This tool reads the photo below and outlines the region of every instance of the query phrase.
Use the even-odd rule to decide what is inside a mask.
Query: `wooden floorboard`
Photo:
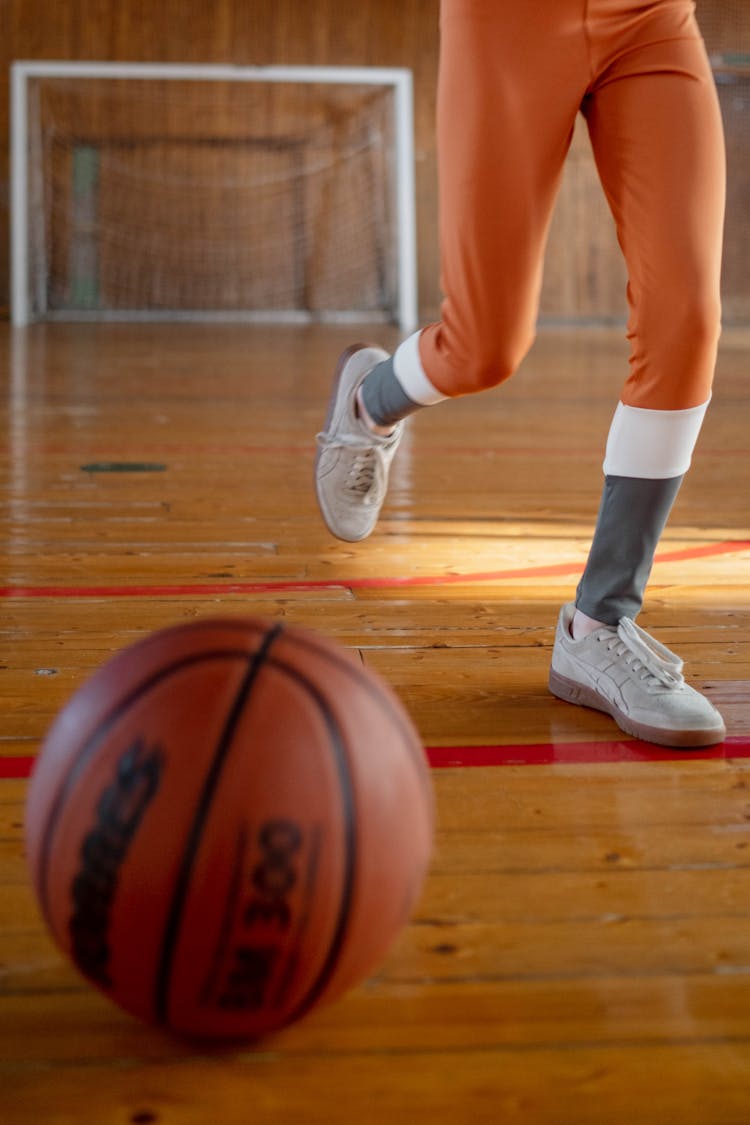
[[[654,568],[641,623],[685,658],[687,677],[721,707],[728,725],[728,744],[709,756],[664,755],[626,738],[605,714],[569,706],[551,697],[545,685],[557,611],[574,593],[596,516],[604,439],[628,359],[618,332],[544,332],[518,376],[499,391],[437,407],[416,416],[397,460],[382,521],[370,541],[342,544],[326,534],[310,486],[315,446],[337,353],[364,331],[330,327],[59,325],[0,331],[7,445],[1,456],[0,708],[0,1122],[4,1125],[163,1125],[427,1122],[439,1125],[746,1125],[750,1119],[750,561],[747,332],[725,335],[712,407]],[[415,913],[377,969],[344,997],[259,1043],[216,1045],[186,1041],[141,1024],[88,985],[55,947],[38,915],[24,856],[25,773],[58,709],[111,654],[155,629],[205,617],[251,614],[324,631],[394,685],[429,748],[525,747],[543,763],[435,768],[437,831],[432,863]],[[612,746],[607,761],[588,761],[579,748]],[[396,342],[395,330],[377,330],[386,346]]]

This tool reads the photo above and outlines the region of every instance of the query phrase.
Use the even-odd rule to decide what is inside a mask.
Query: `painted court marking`
[[[725,760],[750,758],[750,738],[733,737],[718,746],[697,750],[673,750],[637,740],[503,745],[427,747],[426,752],[430,766],[435,769],[446,768],[501,767],[562,764],[570,765],[689,760]],[[33,767],[34,756],[0,756],[0,780],[29,778]]]
[[[379,577],[364,576],[330,579],[298,579],[211,583],[72,586],[0,586],[0,597],[12,598],[54,597],[58,598],[137,597],[151,597],[247,594],[320,589],[381,589],[472,584],[512,579],[550,577],[581,573],[583,568],[581,561],[572,561],[548,566],[537,566],[485,572]],[[656,554],[655,563],[685,561],[737,553],[750,549],[750,540],[725,540]]]
[[[382,589],[417,586],[482,583],[514,578],[555,576],[581,572],[580,561],[553,565],[487,572],[456,574],[270,581],[259,582],[97,586],[0,586],[0,598],[96,598],[223,595],[318,589]],[[684,759],[750,759],[750,738],[735,737],[717,746],[701,750],[676,751],[635,740],[593,742],[504,745],[429,747],[426,752],[431,766],[435,768],[560,764],[597,764]],[[720,556],[750,549],[750,540],[726,540],[662,553],[656,556],[656,562],[668,562]],[[0,779],[28,778],[35,760],[32,756],[0,756]]]

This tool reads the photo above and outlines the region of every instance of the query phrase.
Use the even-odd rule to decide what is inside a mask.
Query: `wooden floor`
[[[518,377],[497,392],[442,405],[415,417],[398,458],[385,515],[372,540],[353,546],[330,539],[318,516],[311,485],[314,449],[335,356],[362,330],[223,326],[57,326],[1,331],[5,425],[0,685],[0,1122],[183,1125],[524,1122],[530,1125],[748,1125],[750,1118],[750,493],[748,334],[725,335],[713,405],[657,562],[641,622],[686,658],[688,677],[722,708],[730,734],[725,746],[702,755],[666,752],[624,738],[606,716],[556,701],[545,691],[548,661],[558,605],[570,598],[584,561],[599,495],[603,444],[627,361],[618,332],[543,334]],[[439,812],[434,860],[417,913],[375,975],[338,1002],[253,1048],[200,1052],[119,1012],[63,962],[43,930],[25,875],[22,840],[26,773],[47,725],[70,694],[108,655],[154,628],[215,614],[261,614],[313,626],[359,652],[399,691],[430,751]]]

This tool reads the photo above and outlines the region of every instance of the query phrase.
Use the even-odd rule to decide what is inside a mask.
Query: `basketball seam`
[[[371,680],[357,675],[357,668],[346,658],[320,643],[314,632],[301,630],[293,633],[294,643],[313,651],[321,657],[325,658],[360,684],[385,707],[404,735],[407,747],[418,769],[421,784],[432,798],[432,792],[428,767],[421,743],[415,739],[413,730],[404,720],[398,709],[394,705],[392,699]],[[219,627],[229,630],[246,633],[247,629],[247,622],[240,619],[217,617],[181,625],[176,628],[186,632]],[[148,638],[139,643],[147,644]],[[273,663],[280,658],[274,657]]]
[[[225,950],[229,943],[234,913],[240,893],[244,871],[244,863],[249,833],[246,825],[242,825],[239,830],[235,851],[232,873],[226,897],[222,919],[219,929],[218,938],[212,959],[204,978],[204,983],[200,993],[200,1003],[207,1004],[214,990],[216,980],[219,974]]]
[[[186,667],[206,661],[234,659],[247,660],[251,654],[245,649],[224,649],[216,651],[185,656],[166,666],[162,667],[136,686],[103,717],[76,752],[64,775],[48,812],[41,838],[40,851],[35,881],[42,911],[50,926],[51,920],[49,905],[48,879],[53,840],[59,818],[67,798],[79,775],[97,749],[101,741],[127,710],[142,697],[164,680]]]
[[[178,872],[162,937],[162,947],[156,974],[154,1002],[155,1019],[161,1024],[168,1026],[169,989],[174,957],[179,935],[179,927],[189,891],[190,878],[200,847],[202,834],[221,775],[232,747],[236,728],[263,666],[267,663],[269,649],[283,631],[283,624],[277,623],[269,628],[256,652],[243,654],[249,662],[246,673],[237,692],[205,778]]]
[[[420,785],[432,804],[434,796],[429,774],[429,768],[420,742],[416,739],[411,725],[405,722],[403,716],[387,693],[380,690],[378,684],[366,676],[358,675],[358,669],[346,659],[331,651],[326,646],[315,644],[315,638],[305,634],[295,634],[294,642],[313,650],[318,655],[326,658],[339,669],[352,678],[385,708],[403,736],[407,748],[418,773]],[[271,661],[278,664],[283,658],[277,655]]]
[[[310,694],[317,704],[328,731],[330,745],[338,778],[344,824],[344,848],[345,864],[336,926],[323,964],[315,980],[303,998],[288,1017],[286,1022],[294,1022],[314,1006],[324,991],[334,973],[350,919],[353,898],[358,836],[358,822],[351,768],[345,740],[334,715],[325,698],[316,685],[297,669],[283,662],[282,658],[275,656],[268,663],[295,680]]]

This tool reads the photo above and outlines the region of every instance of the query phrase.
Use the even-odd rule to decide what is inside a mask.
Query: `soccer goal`
[[[34,62],[15,62],[11,74],[11,170],[12,318],[15,324],[54,319],[243,319],[267,321],[392,320],[408,331],[417,325],[417,308],[412,77],[406,69]]]

